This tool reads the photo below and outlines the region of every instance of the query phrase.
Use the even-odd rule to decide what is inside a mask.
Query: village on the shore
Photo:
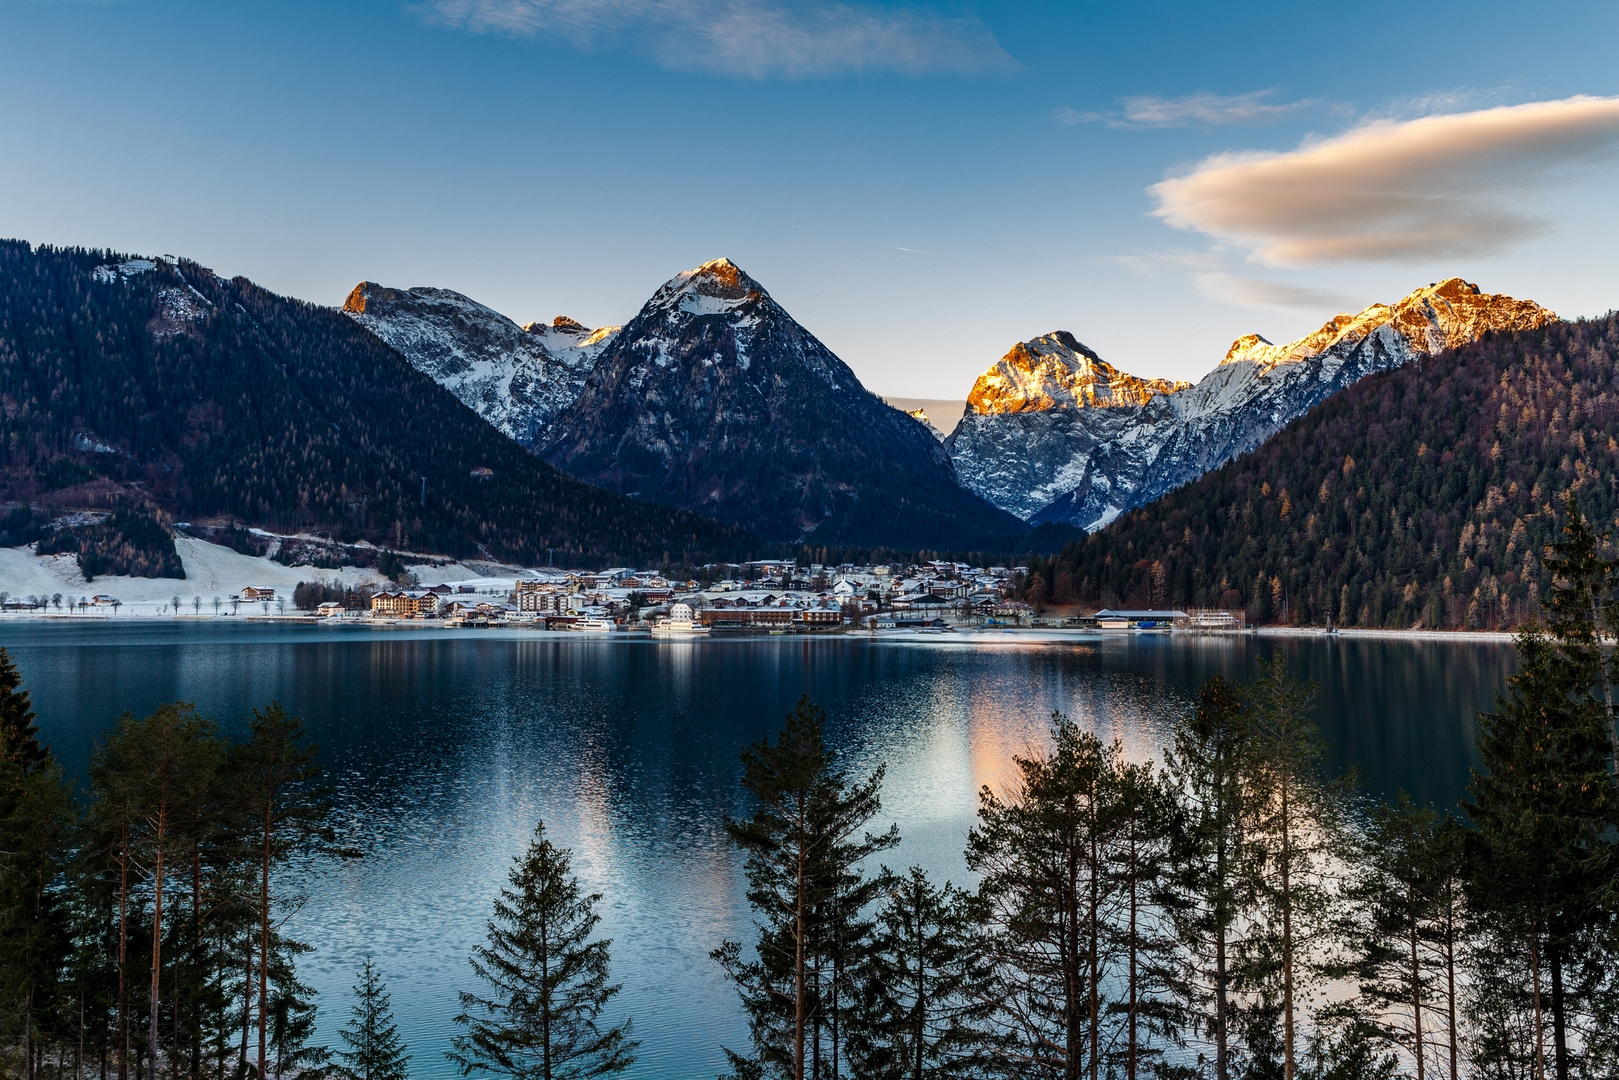
[[[1039,611],[1016,597],[1024,567],[980,567],[959,563],[800,565],[789,559],[702,566],[700,578],[676,579],[654,571],[623,567],[594,572],[544,568],[519,574],[425,585],[406,576],[405,584],[346,583],[338,578],[301,583],[291,590],[270,585],[245,585],[229,595],[143,605],[143,614],[171,617],[238,617],[324,623],[434,625],[458,628],[504,627],[594,633],[640,632],[676,636],[732,632],[799,633],[903,631],[945,633],[965,629],[1008,627],[1146,631],[1238,631],[1246,629],[1241,612],[1162,610]],[[65,598],[59,595],[0,596],[5,611],[19,614],[118,615],[126,605],[113,594]]]

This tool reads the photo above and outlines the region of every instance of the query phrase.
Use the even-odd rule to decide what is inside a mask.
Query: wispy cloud
[[[582,51],[629,50],[670,69],[710,71],[745,78],[797,78],[878,72],[920,75],[939,73],[971,74],[1010,71],[1018,67],[981,20],[915,8],[883,8],[820,0],[497,0],[431,0],[421,10],[437,24],[473,32],[553,40]]]
[[[1112,261],[1130,272],[1152,278],[1189,278],[1198,293],[1208,299],[1250,308],[1304,310],[1325,314],[1358,309],[1366,305],[1340,293],[1315,287],[1298,281],[1280,281],[1233,272],[1229,259],[1216,252],[1179,251],[1117,256]]]
[[[1120,110],[1108,112],[1085,112],[1067,108],[1055,110],[1054,119],[1064,125],[1099,123],[1118,129],[1171,128],[1272,124],[1322,104],[1317,98],[1288,102],[1274,102],[1275,88],[1238,95],[1223,96],[1204,91],[1176,98],[1142,95],[1119,99]]]
[[[1194,285],[1200,294],[1210,299],[1252,308],[1306,310],[1324,314],[1358,310],[1363,306],[1342,294],[1297,283],[1283,282],[1221,272],[1207,272],[1194,275]]]
[[[1158,203],[1154,214],[1172,226],[1198,231],[1249,250],[1260,261],[1277,266],[1413,259],[1491,253],[1542,231],[1548,224],[1533,212],[1538,197],[1551,186],[1612,157],[1619,148],[1619,97],[1580,97],[1412,119],[1366,121],[1342,136],[1311,142],[1285,153],[1224,153],[1207,158],[1185,176],[1162,181],[1148,189]]]

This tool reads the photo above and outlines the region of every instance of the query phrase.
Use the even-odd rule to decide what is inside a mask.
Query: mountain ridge
[[[1445,629],[1510,629],[1533,617],[1550,584],[1541,561],[1545,546],[1559,537],[1570,495],[1598,533],[1619,524],[1619,313],[1603,317],[1491,334],[1435,355],[1439,362],[1411,364],[1369,376],[1294,420],[1265,444],[1070,545],[1052,559],[1031,562],[1035,599],[1106,606],[1243,608],[1252,621],[1315,625]]]
[[[749,526],[768,539],[962,550],[1027,529],[1018,519],[1002,513],[960,487],[943,446],[919,422],[868,392],[851,369],[774,301],[763,287],[728,259],[716,259],[666,281],[603,351],[577,400],[553,422],[551,436],[536,449],[550,462],[590,482]]]
[[[1277,347],[1256,334],[1237,339],[1219,365],[1195,384],[1098,409],[1076,399],[1026,411],[969,412],[945,441],[963,483],[990,501],[1032,523],[1057,522],[1093,530],[1257,446],[1291,420],[1363,377],[1472,340],[1492,331],[1538,328],[1557,316],[1532,302],[1489,294],[1457,277],[1412,292],[1395,305],[1374,304],[1356,315],[1341,314],[1299,340]]]
[[[326,531],[334,539],[534,563],[551,550],[572,563],[740,556],[754,549],[756,537],[700,516],[640,502],[577,481],[525,452],[341,310],[277,296],[242,277],[227,279],[187,260],[164,261],[0,241],[0,386],[4,386],[0,497],[25,528],[67,508],[152,504],[172,515],[250,523],[281,532]]]
[[[420,286],[398,290],[362,280],[346,298],[342,310],[509,437],[528,447],[541,438],[553,418],[576,399],[594,362],[619,328],[589,329],[571,318],[559,316],[550,324],[531,322],[521,327],[506,316],[453,290]]]

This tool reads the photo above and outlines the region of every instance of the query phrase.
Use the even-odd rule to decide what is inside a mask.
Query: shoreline
[[[772,634],[739,630],[717,634],[719,638],[786,637],[857,637],[885,640],[971,638],[1012,635],[1024,640],[1078,641],[1140,637],[1162,637],[1191,639],[1258,637],[1309,639],[1369,639],[1431,642],[1511,644],[1515,632],[1337,628],[1330,636],[1320,627],[1257,627],[1242,631],[1219,632],[1201,631],[1102,631],[1052,627],[998,626],[994,627],[956,627],[942,633],[921,634],[904,631],[874,632],[854,629],[823,630],[812,633]],[[512,631],[604,640],[640,640],[643,634],[621,631],[610,634],[586,634],[575,631],[538,629],[522,623],[498,627],[447,626],[442,620],[347,618],[317,618],[304,614],[182,614],[178,615],[46,612],[17,612],[0,614],[0,626],[13,621],[80,621],[101,624],[128,622],[142,624],[217,622],[271,624],[318,628],[349,629]]]

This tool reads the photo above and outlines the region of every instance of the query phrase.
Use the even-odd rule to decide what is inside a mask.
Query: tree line
[[[1518,635],[1519,669],[1478,727],[1479,762],[1459,814],[1359,797],[1352,778],[1327,775],[1313,694],[1277,655],[1246,683],[1210,678],[1156,761],[1139,762],[1055,713],[1047,748],[1015,758],[1011,783],[983,789],[964,855],[976,881],[963,885],[881,865],[900,833],[881,826],[883,769],[857,777],[826,742],[824,713],[802,699],[778,733],[743,751],[741,784],[750,810],[726,826],[743,856],[753,939],[723,942],[711,955],[737,990],[748,1038],[723,1050],[736,1079],[1001,1077],[1337,1080],[1567,1080],[1611,1076],[1619,1069],[1619,741],[1603,630],[1619,613],[1619,566],[1577,516],[1548,553],[1547,621]],[[231,745],[183,705],[121,721],[95,753],[88,807],[76,815],[8,664],[0,681],[5,754],[3,1041],[19,1076],[325,1074],[396,1080],[408,1062],[378,972],[366,963],[337,1060],[311,1044],[312,1006],[292,967],[303,946],[280,935],[277,871],[298,850],[332,849],[322,796],[296,721],[274,706],[255,716],[247,741]],[[449,1058],[462,1073],[545,1080],[620,1074],[635,1062],[634,1024],[614,1015],[609,940],[598,935],[597,907],[541,824],[494,905],[486,944],[475,951]]]
[[[1252,623],[1511,630],[1535,617],[1550,584],[1539,554],[1559,535],[1559,510],[1576,496],[1594,521],[1619,523],[1619,314],[1598,319],[1550,323],[1538,330],[1492,335],[1454,351],[1362,380],[1326,401],[1252,451],[1044,558],[1031,560],[1027,600],[1036,603],[1243,609]]]

